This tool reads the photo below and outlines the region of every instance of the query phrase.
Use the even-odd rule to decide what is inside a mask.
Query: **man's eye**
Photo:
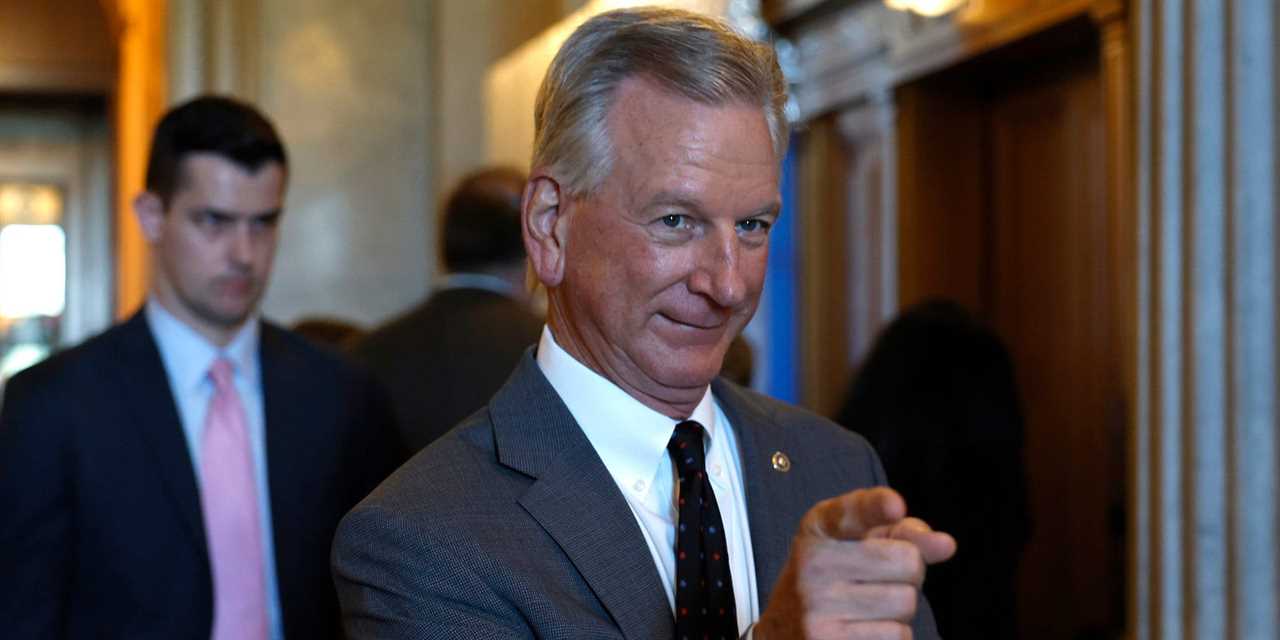
[[[214,228],[224,227],[229,220],[224,216],[212,213],[201,213],[197,218],[197,223],[202,226]]]
[[[661,222],[666,226],[670,228],[679,228],[685,225],[686,221],[686,216],[679,214],[669,214],[661,217]]]
[[[758,219],[749,219],[738,222],[738,226],[741,231],[750,233],[760,231],[768,231],[772,225],[769,222]]]
[[[265,230],[273,229],[277,227],[279,218],[276,216],[271,216],[267,217],[253,218],[252,223],[255,229]]]

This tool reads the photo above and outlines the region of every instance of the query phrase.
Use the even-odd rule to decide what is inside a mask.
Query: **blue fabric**
[[[794,403],[799,402],[797,314],[798,256],[796,191],[795,176],[796,153],[793,145],[784,159],[780,188],[782,205],[781,214],[771,231],[768,262],[764,290],[764,304],[768,318],[767,337],[763,348],[768,352],[764,360],[768,369],[766,394],[784,401]]]

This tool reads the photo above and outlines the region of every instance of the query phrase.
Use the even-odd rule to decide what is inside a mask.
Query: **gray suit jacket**
[[[597,454],[538,367],[530,349],[509,380],[487,406],[410,460],[342,520],[334,545],[333,568],[347,632],[351,638],[596,638],[648,640],[673,638],[675,623],[654,563],[634,515]],[[803,514],[814,502],[856,488],[885,484],[880,464],[866,441],[823,418],[719,380],[712,390],[739,437],[761,608],[765,605],[788,555],[790,540]],[[936,638],[933,619],[923,602],[915,624],[917,639]],[[770,458],[780,450],[791,459],[789,471],[775,470]]]

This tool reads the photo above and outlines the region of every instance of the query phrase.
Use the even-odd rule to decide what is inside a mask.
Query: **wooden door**
[[[1022,559],[1017,587],[1020,637],[1046,640],[1109,637],[1122,627],[1124,575],[1123,514],[1123,354],[1114,349],[1119,312],[1112,308],[1111,243],[1108,226],[1104,106],[1096,35],[1074,31],[1045,43],[1004,52],[902,88],[899,92],[900,301],[905,306],[932,296],[955,298],[988,321],[1012,351],[1026,419],[1025,457],[1033,532]]]
[[[991,213],[989,319],[1013,351],[1027,422],[1026,455],[1034,533],[1023,559],[1019,585],[1022,638],[1063,638],[1100,635],[1115,616],[1121,575],[1111,575],[1123,550],[1110,524],[1116,455],[1110,434],[1123,426],[1113,423],[1109,410],[1120,391],[1120,354],[1111,351],[1115,315],[1110,307],[1103,105],[1096,59],[1077,59],[1032,70],[995,89],[989,110]]]

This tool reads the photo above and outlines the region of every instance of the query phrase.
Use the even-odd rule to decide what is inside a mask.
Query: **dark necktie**
[[[678,520],[676,534],[676,639],[681,640],[734,640],[738,638],[736,608],[722,520],[712,487],[706,475],[702,425],[694,421],[685,421],[677,424],[668,448],[678,474]]]

